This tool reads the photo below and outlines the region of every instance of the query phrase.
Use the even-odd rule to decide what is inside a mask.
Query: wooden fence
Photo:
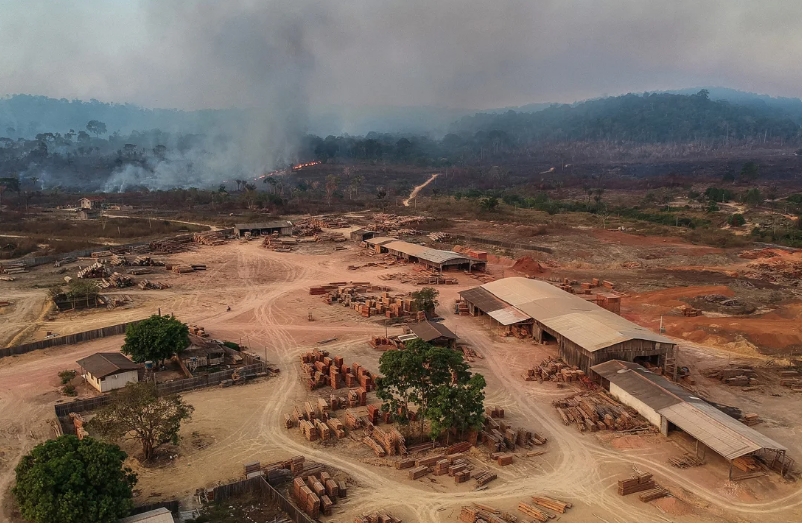
[[[264,362],[259,362],[250,365],[186,379],[172,381],[158,384],[157,391],[159,395],[169,395],[191,390],[218,385],[222,382],[231,378],[232,374],[237,371],[241,377],[251,377],[268,369]],[[78,413],[93,410],[104,406],[111,401],[111,393],[102,396],[64,403],[56,404],[54,408],[57,417],[68,416],[70,412]]]
[[[225,485],[222,485],[214,488],[213,499],[217,502],[222,501],[248,493],[256,493],[269,499],[274,502],[296,523],[314,523],[314,520],[293,504],[274,487],[268,483],[264,476],[260,476]]]
[[[12,347],[7,347],[0,350],[0,358],[10,356],[61,345],[70,345],[80,343],[110,336],[125,334],[128,325],[135,324],[142,320],[134,321],[68,335],[51,338]]]

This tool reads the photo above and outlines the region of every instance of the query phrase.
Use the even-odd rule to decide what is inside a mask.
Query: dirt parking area
[[[564,426],[550,402],[571,393],[550,383],[525,382],[522,377],[526,369],[554,352],[554,348],[494,334],[481,319],[453,315],[453,304],[459,290],[479,285],[476,279],[458,273],[459,285],[440,286],[440,313],[448,327],[482,356],[472,366],[488,380],[486,404],[502,406],[512,425],[526,427],[548,438],[543,454],[531,457],[520,451],[512,465],[500,468],[480,450],[472,451],[471,460],[500,476],[484,490],[474,490],[474,482],[456,486],[451,477],[426,477],[414,481],[377,458],[368,447],[349,438],[333,443],[307,442],[297,429],[284,429],[283,418],[292,408],[329,390],[309,392],[302,383],[299,356],[317,346],[377,372],[380,353],[367,344],[370,335],[385,335],[384,321],[363,318],[349,308],[327,304],[307,292],[310,286],[336,281],[368,281],[385,284],[377,276],[399,272],[399,267],[351,269],[358,246],[339,251],[275,253],[254,242],[228,244],[170,256],[170,260],[208,265],[208,271],[163,277],[172,287],[162,291],[131,291],[132,307],[74,313],[41,319],[33,338],[48,330],[62,334],[147,316],[159,309],[190,323],[202,325],[213,338],[242,342],[280,368],[279,374],[236,387],[203,389],[183,395],[196,409],[192,419],[182,427],[180,445],[165,449],[168,458],[147,469],[131,459],[139,474],[138,502],[178,497],[190,505],[195,489],[242,478],[242,464],[251,461],[272,462],[302,454],[309,460],[325,463],[348,475],[352,483],[346,503],[338,504],[330,521],[345,521],[375,510],[386,510],[406,521],[457,522],[461,506],[476,502],[515,512],[516,504],[537,493],[570,501],[575,506],[560,519],[581,522],[706,521],[789,522],[802,520],[802,490],[798,484],[781,482],[776,475],[734,484],[727,481],[727,467],[712,457],[701,467],[681,471],[668,465],[668,457],[683,454],[692,443],[679,437],[619,435],[608,433],[579,433],[574,426]],[[52,435],[53,402],[60,400],[56,372],[75,367],[75,360],[100,350],[118,350],[123,337],[115,337],[0,359],[0,503],[6,508],[15,464],[28,449]],[[766,410],[766,433],[792,449],[792,455],[802,451],[795,435],[801,428],[798,397],[738,396],[715,382],[698,382],[712,398]],[[650,471],[675,497],[649,503],[616,495],[616,481],[634,470]],[[702,367],[726,361],[719,351],[683,341],[683,361]],[[390,280],[394,292],[408,292],[418,287]],[[509,267],[490,265],[491,274],[501,275]],[[22,277],[15,293],[26,291]],[[130,444],[125,448],[133,455],[138,450]],[[400,332],[400,327],[388,327],[391,334]],[[322,346],[318,341],[337,338]]]

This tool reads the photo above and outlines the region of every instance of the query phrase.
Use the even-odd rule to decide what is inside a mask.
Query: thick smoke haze
[[[603,95],[715,85],[790,97],[802,96],[802,2],[791,0],[730,0],[650,2],[638,0],[505,0],[494,2],[471,0],[343,0],[331,3],[300,0],[153,1],[143,0],[56,2],[45,0],[0,0],[0,96],[21,93],[137,104],[141,106],[190,110],[240,108],[249,116],[200,130],[209,137],[206,149],[181,161],[195,169],[203,158],[202,180],[221,179],[220,170],[259,171],[292,159],[299,134],[307,131],[324,132],[350,132],[369,108],[434,107],[467,111],[540,102],[569,102]],[[234,139],[223,151],[211,146],[224,135]]]

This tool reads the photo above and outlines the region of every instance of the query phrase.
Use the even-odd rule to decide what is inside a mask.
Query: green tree
[[[28,455],[24,456],[16,468],[16,484],[12,491],[24,519],[38,523],[116,523],[118,519],[127,515],[132,505],[132,488],[136,483],[136,475],[123,464],[127,456],[118,446],[102,442],[89,437],[80,440],[74,435],[64,435],[36,446]]]
[[[494,197],[486,197],[480,199],[479,203],[481,208],[486,211],[491,211],[495,210],[498,206],[499,202],[498,198]]]
[[[163,444],[170,442],[177,444],[181,421],[190,419],[194,408],[177,395],[158,396],[156,385],[147,381],[138,383],[128,383],[124,388],[115,390],[112,394],[110,404],[98,411],[97,415],[90,421],[89,426],[103,436],[115,441],[128,438],[138,440],[142,447],[144,461],[150,460],[154,455],[157,448]]]
[[[473,379],[462,354],[447,348],[437,347],[417,339],[406,342],[404,350],[385,352],[380,359],[380,376],[377,380],[377,395],[383,402],[382,407],[385,412],[391,412],[403,424],[408,423],[409,405],[417,405],[421,435],[427,418],[432,422],[430,435],[437,438],[449,422],[462,431],[476,426],[477,406],[481,414],[483,395],[484,381],[481,377]]]
[[[96,135],[96,137],[102,134],[106,134],[107,132],[106,124],[97,120],[92,120],[87,123],[86,128],[88,132]]]
[[[440,386],[430,404],[426,414],[430,422],[430,436],[434,439],[439,438],[445,431],[449,443],[452,428],[456,431],[458,437],[462,438],[467,430],[478,430],[482,427],[484,419],[484,389],[486,385],[484,377],[478,373],[466,380],[456,383]]]
[[[759,189],[753,188],[747,191],[742,197],[742,201],[747,204],[751,206],[756,206],[761,204],[764,200],[763,196]]]
[[[728,224],[734,227],[739,227],[744,226],[746,222],[744,217],[741,213],[736,213],[731,215],[728,219]]]
[[[413,300],[418,310],[423,311],[428,315],[434,314],[435,307],[439,304],[437,298],[439,295],[439,291],[431,287],[423,287],[420,291],[416,291],[412,293]]]
[[[140,363],[146,361],[163,361],[184,350],[190,345],[188,333],[188,327],[173,316],[166,316],[154,315],[149,318],[127,327],[126,332],[125,342],[120,351],[129,356],[136,362]]]
[[[759,168],[758,164],[753,161],[748,162],[744,163],[741,169],[740,174],[741,179],[745,181],[752,181],[756,180],[759,176]]]

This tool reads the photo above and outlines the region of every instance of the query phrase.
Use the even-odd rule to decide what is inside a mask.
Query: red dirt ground
[[[616,243],[629,246],[649,247],[652,246],[669,246],[683,249],[686,253],[695,255],[718,254],[725,252],[721,249],[712,247],[693,245],[678,237],[646,236],[635,235],[619,231],[602,230],[598,229],[593,231],[593,236],[607,243]]]

